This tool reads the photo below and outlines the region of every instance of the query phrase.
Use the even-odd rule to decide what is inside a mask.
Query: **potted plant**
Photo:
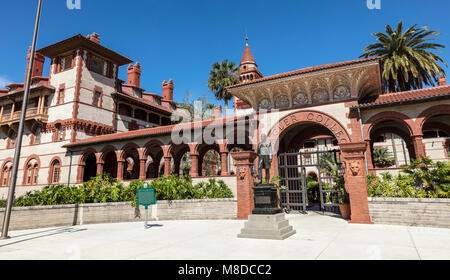
[[[345,189],[345,187],[340,185],[338,193],[339,206],[341,214],[344,219],[349,219],[351,214],[350,203],[349,195]]]
[[[349,219],[351,214],[349,194],[347,192],[345,188],[345,180],[343,175],[341,174],[339,165],[333,160],[324,159],[325,166],[323,170],[332,176],[335,182],[335,186],[338,191],[338,201],[341,214],[344,219]]]

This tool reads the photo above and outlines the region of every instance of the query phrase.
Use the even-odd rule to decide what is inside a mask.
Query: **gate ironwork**
[[[330,161],[336,165],[342,176],[344,171],[342,166],[340,149],[303,149],[298,152],[292,152],[282,153],[278,155],[279,176],[281,179],[281,185],[287,188],[280,191],[280,199],[281,207],[288,211],[299,211],[305,213],[314,205],[313,201],[310,201],[309,196],[317,196],[317,198],[321,211],[328,212],[339,213],[339,208],[338,191],[335,180],[326,168],[328,165],[327,161]],[[308,194],[308,183],[315,180],[308,180],[308,174],[317,174],[317,184],[311,184],[311,187]]]

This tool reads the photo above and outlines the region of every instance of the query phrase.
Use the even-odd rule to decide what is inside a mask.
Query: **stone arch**
[[[347,143],[351,142],[351,137],[347,131],[341,123],[331,116],[325,113],[311,110],[306,111],[302,111],[294,112],[286,116],[279,120],[277,124],[272,127],[267,136],[270,141],[278,147],[280,139],[290,130],[294,127],[301,124],[307,123],[311,123],[316,124],[322,126],[326,128],[334,135],[340,145],[342,143]]]
[[[80,183],[88,181],[91,177],[95,177],[97,174],[97,166],[98,160],[96,152],[96,150],[92,148],[87,148],[83,153],[79,160],[78,165],[78,171],[77,182]],[[94,158],[95,159],[95,163],[93,163]]]
[[[411,136],[417,135],[421,135],[421,133],[418,129],[415,123],[411,118],[404,114],[398,112],[390,111],[386,112],[381,112],[373,116],[367,121],[365,123],[364,128],[364,132],[365,140],[369,142],[372,129],[379,123],[385,121],[395,121],[406,126]]]
[[[99,158],[99,163],[103,164],[103,174],[108,173],[108,174],[112,176],[110,177],[117,178],[117,152],[115,147],[111,145],[108,145],[101,150]]]
[[[427,109],[426,109],[420,113],[415,122],[417,127],[419,131],[422,131],[423,129],[424,124],[431,118],[435,116],[442,115],[450,115],[450,105],[448,104],[443,104],[439,105],[433,106]]]

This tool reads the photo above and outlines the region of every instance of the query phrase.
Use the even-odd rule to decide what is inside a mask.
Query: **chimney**
[[[442,72],[439,77],[438,87],[439,86],[446,86],[447,84],[446,78],[444,74]]]
[[[127,85],[138,88],[140,88],[140,81],[141,71],[141,67],[139,62],[137,62],[134,66],[130,64],[127,69],[127,75],[128,73],[127,80]]]
[[[32,78],[42,76],[44,64],[45,62],[45,56],[35,52],[34,56],[34,60],[32,72]],[[31,55],[31,47],[28,51],[27,58],[27,63],[26,70],[25,79],[26,81],[27,72],[28,72]]]
[[[173,98],[174,84],[172,79],[170,79],[169,82],[164,81],[162,87],[162,92],[163,100],[168,101],[173,101]]]
[[[99,34],[95,33],[92,34],[87,36],[87,40],[88,39],[98,44],[100,44],[100,39]]]

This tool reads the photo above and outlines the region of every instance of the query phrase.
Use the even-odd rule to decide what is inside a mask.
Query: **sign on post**
[[[148,206],[157,204],[156,203],[156,193],[154,188],[149,186],[146,182],[143,187],[137,190],[137,205],[139,206],[141,205],[145,207],[145,223],[144,227],[148,229]]]

